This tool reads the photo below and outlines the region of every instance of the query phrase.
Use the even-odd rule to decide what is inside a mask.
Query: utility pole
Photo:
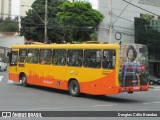
[[[109,43],[113,42],[112,41],[112,33],[113,29],[112,16],[112,0],[109,0],[109,17],[110,21],[109,26]]]
[[[47,8],[48,4],[48,0],[45,0],[45,31],[44,42],[47,43],[48,43],[47,31],[48,19],[48,9]]]

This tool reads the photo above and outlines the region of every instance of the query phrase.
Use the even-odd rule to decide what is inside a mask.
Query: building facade
[[[116,41],[116,39],[120,39],[121,38],[122,43],[133,43],[135,42],[134,23],[134,18],[136,17],[140,17],[141,14],[149,14],[145,9],[153,13],[158,14],[160,13],[160,0],[132,0],[130,5],[129,2],[131,1],[127,0],[123,1],[124,0],[112,0],[112,14],[110,15],[110,10],[109,8],[110,4],[110,0],[99,0],[98,9],[105,17],[103,21],[99,27],[98,37],[100,41],[104,41],[108,42],[109,36],[109,29],[110,23],[113,27],[112,42],[115,43]],[[137,7],[140,7],[144,9],[144,10],[143,10]],[[111,20],[110,22],[110,17],[111,15]],[[154,17],[157,18],[157,16]]]
[[[0,18],[3,19],[8,18],[6,17],[11,17],[11,4],[12,0],[0,0]]]

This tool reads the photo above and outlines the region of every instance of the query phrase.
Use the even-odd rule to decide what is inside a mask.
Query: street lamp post
[[[36,11],[35,9],[28,5],[21,5],[22,7],[27,6],[27,7],[31,7],[32,9],[42,22],[43,22],[44,26],[44,43],[48,43],[47,30],[48,18],[47,20],[48,16],[48,12],[47,7],[48,2],[49,1],[45,0],[45,19],[44,21]]]

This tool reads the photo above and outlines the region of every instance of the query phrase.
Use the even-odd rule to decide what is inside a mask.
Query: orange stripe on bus
[[[11,80],[19,82],[19,76],[20,75],[16,74],[9,73],[9,80]]]
[[[114,87],[116,86],[116,80],[115,82],[116,76],[116,72],[114,69],[114,71],[110,73],[111,74],[103,77],[104,78],[99,78],[99,79],[88,82],[81,82],[80,84],[81,88],[80,86],[80,91],[83,93],[87,93],[96,95],[103,94],[113,94],[118,92],[118,88]]]

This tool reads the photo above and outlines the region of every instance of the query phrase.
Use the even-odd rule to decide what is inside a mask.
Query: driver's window
[[[18,56],[18,52],[16,51],[12,51],[11,54],[10,65],[12,66],[16,66],[17,64]]]

